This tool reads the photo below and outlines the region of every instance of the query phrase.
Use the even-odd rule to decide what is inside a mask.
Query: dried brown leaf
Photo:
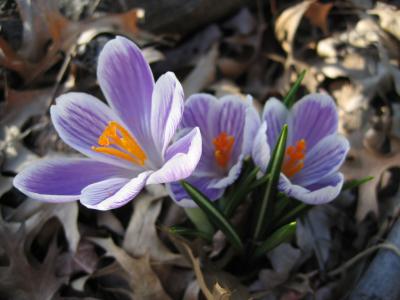
[[[313,2],[306,11],[304,16],[309,20],[311,24],[319,28],[323,31],[324,34],[328,34],[328,16],[330,12],[333,7],[333,3],[327,3]]]
[[[25,222],[26,229],[31,233],[27,237],[27,242],[30,243],[34,237],[41,229],[46,222],[53,218],[57,218],[63,226],[65,234],[69,244],[71,251],[75,252],[77,248],[80,239],[80,235],[78,229],[78,204],[75,202],[61,203],[57,204],[37,202],[29,199],[19,206],[10,217],[10,220],[16,222]]]
[[[24,224],[6,223],[0,219],[0,238],[2,241],[0,247],[4,252],[8,260],[8,264],[0,267],[0,294],[7,299],[36,300],[51,300],[59,288],[66,282],[66,278],[57,276],[55,268],[58,254],[58,250],[55,241],[51,243],[43,262],[41,263],[32,258],[29,260],[25,251],[26,247],[27,235],[32,233],[26,231]]]
[[[5,92],[5,107],[2,107],[0,114],[1,122],[0,120],[0,125],[5,126],[15,126],[20,127],[31,117],[37,115],[41,115],[45,113],[48,107],[52,100],[52,89],[50,88],[39,89],[20,91],[16,90],[6,87]]]
[[[153,299],[170,300],[171,298],[167,295],[162,286],[159,279],[152,269],[150,263],[149,256],[143,256],[140,258],[133,258],[121,248],[114,244],[114,243],[110,238],[106,239],[96,238],[89,238],[92,242],[106,250],[106,256],[114,257],[118,263],[129,275],[130,279],[129,283],[134,293],[134,299],[153,300]]]
[[[231,293],[228,289],[224,288],[217,282],[214,286],[213,289],[213,296],[215,300],[227,300],[231,299]]]
[[[368,11],[369,14],[376,15],[379,17],[379,22],[381,27],[386,31],[393,35],[400,41],[400,10],[394,6],[381,2],[377,2],[376,7]]]
[[[187,97],[202,90],[214,81],[216,76],[216,63],[219,53],[218,48],[218,44],[214,44],[206,55],[200,58],[197,63],[195,68],[191,72],[185,79],[182,84],[185,94],[186,98]]]
[[[378,200],[377,195],[378,187],[382,174],[388,169],[396,167],[400,167],[400,152],[396,151],[400,144],[397,137],[392,137],[391,142],[394,150],[390,153],[386,154],[377,153],[364,147],[356,149],[355,148],[351,149],[349,155],[354,159],[346,161],[346,162],[341,169],[345,175],[347,180],[358,179],[368,176],[373,176],[374,178],[368,182],[362,185],[358,189],[359,193],[358,195],[359,199],[357,208],[356,217],[358,221],[362,221],[369,213],[373,213],[377,217],[379,213],[378,208]]]
[[[289,55],[293,55],[293,44],[295,36],[297,30],[301,20],[305,13],[314,2],[315,1],[304,1],[288,8],[280,14],[276,21],[275,26],[275,33],[278,40],[280,41],[283,48]]]
[[[143,17],[143,10],[139,9],[133,9],[121,14],[109,14],[105,16],[96,18],[91,18],[78,22],[74,22],[67,19],[58,11],[58,1],[41,0],[37,1],[18,0],[18,7],[23,23],[24,31],[23,36],[24,36],[21,49],[16,52],[3,40],[0,40],[0,48],[2,52],[0,56],[0,65],[18,72],[20,76],[28,82],[32,81],[52,66],[61,59],[60,51],[69,56],[74,48],[78,45],[86,44],[96,36],[103,33],[120,34],[133,38],[137,38],[139,31],[137,25],[138,19]],[[50,40],[50,46],[43,52]],[[147,33],[145,37],[151,37]]]
[[[135,257],[140,257],[144,255],[149,255],[152,260],[163,263],[172,264],[180,266],[189,266],[181,255],[171,252],[160,240],[157,234],[156,226],[156,222],[162,207],[162,198],[167,195],[164,189],[157,194],[143,193],[136,198],[134,204],[134,211],[131,219],[125,234],[125,238],[123,244],[123,248],[129,253]]]

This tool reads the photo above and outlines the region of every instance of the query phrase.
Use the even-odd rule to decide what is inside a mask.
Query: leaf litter
[[[223,19],[215,20],[191,33],[167,32],[155,35],[140,28],[140,24],[145,24],[147,11],[136,7],[129,1],[117,8],[110,5],[109,1],[98,1],[84,18],[76,12],[85,8],[73,9],[62,1],[33,1],[17,0],[13,6],[11,1],[0,7],[0,82],[3,96],[0,102],[0,193],[0,294],[9,299],[204,299],[342,299],[352,290],[370,262],[371,256],[363,256],[354,266],[339,273],[332,273],[358,254],[384,240],[399,215],[400,130],[399,9],[386,1],[257,1],[234,12],[228,11]],[[260,107],[270,96],[283,97],[301,70],[307,70],[300,92],[326,91],[333,95],[338,105],[340,120],[340,131],[350,139],[352,150],[342,170],[347,180],[373,176],[373,180],[350,191],[344,191],[338,199],[328,205],[313,208],[298,224],[295,243],[281,245],[267,254],[269,264],[249,278],[244,278],[223,261],[230,255],[225,243],[217,233],[211,246],[173,236],[163,227],[185,222],[184,214],[170,203],[162,187],[145,191],[130,206],[110,212],[90,211],[74,203],[53,205],[35,202],[24,197],[12,187],[12,178],[24,166],[44,156],[76,155],[57,139],[49,120],[48,109],[55,97],[64,92],[76,90],[90,91],[100,95],[95,74],[96,59],[104,43],[118,34],[129,37],[143,47],[145,56],[156,75],[168,70],[174,71],[183,82],[186,96],[198,92],[212,92],[218,97],[226,94],[253,95],[256,107]],[[8,24],[21,24],[22,34],[14,34],[15,28]]]

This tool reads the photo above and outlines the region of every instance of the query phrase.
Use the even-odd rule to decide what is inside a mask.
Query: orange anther
[[[304,139],[298,140],[295,145],[296,146],[288,146],[286,150],[285,159],[282,167],[282,171],[287,177],[291,177],[293,176],[302,170],[304,166],[304,162],[306,147],[306,141]]]
[[[108,125],[98,139],[98,143],[100,147],[92,146],[92,150],[97,152],[106,154],[114,156],[122,159],[127,160],[138,165],[143,166],[147,157],[146,153],[141,148],[136,141],[124,127],[115,121],[110,121]]]
[[[225,132],[221,132],[217,137],[213,139],[214,149],[215,147],[214,155],[217,163],[220,167],[225,168],[226,168],[228,164],[231,157],[231,154],[234,143],[234,137],[229,135]]]

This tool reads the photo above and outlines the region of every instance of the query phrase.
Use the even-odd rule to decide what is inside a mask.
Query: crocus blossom
[[[309,204],[322,204],[333,200],[339,193],[343,184],[343,176],[338,170],[344,160],[349,149],[348,141],[337,133],[338,123],[338,116],[335,104],[331,97],[321,94],[310,94],[299,100],[289,111],[282,102],[274,98],[266,102],[263,113],[263,123],[258,132],[254,142],[252,154],[254,162],[264,171],[266,170],[271,149],[275,147],[279,135],[284,124],[288,124],[288,135],[286,151],[279,183],[279,189],[289,196]]]
[[[33,199],[50,202],[61,202],[78,200],[87,207],[100,210],[108,210],[122,206],[134,198],[145,185],[172,182],[186,178],[193,172],[201,156],[201,136],[198,128],[194,128],[174,143],[170,143],[181,120],[184,106],[182,86],[173,73],[169,72],[163,75],[154,83],[153,75],[139,48],[127,39],[122,37],[117,37],[106,44],[99,57],[97,73],[99,84],[109,106],[92,96],[84,93],[68,93],[56,98],[56,104],[51,107],[51,119],[60,137],[70,146],[89,158],[60,158],[43,160],[28,167],[16,176],[14,182],[15,187]]]
[[[207,94],[196,94],[189,97],[186,103],[181,125],[183,132],[190,130],[195,127],[199,127],[202,135],[202,156],[196,169],[190,177],[186,180],[197,188],[211,200],[215,200],[221,197],[226,187],[233,183],[239,176],[242,168],[243,160],[246,156],[251,154],[252,144],[253,139],[260,125],[260,120],[258,115],[251,103],[251,99],[243,99],[238,96],[225,96],[219,99]],[[179,183],[173,183],[169,185],[171,197],[181,206],[190,207],[195,207],[195,203],[190,198],[182,188]]]

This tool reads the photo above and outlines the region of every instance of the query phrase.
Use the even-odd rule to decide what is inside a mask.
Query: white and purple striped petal
[[[108,164],[89,159],[81,158],[55,158],[38,161],[26,168],[15,177],[13,183],[15,187],[28,196],[35,200],[49,202],[63,202],[77,200],[80,198],[81,192],[86,186],[113,177],[123,177],[128,178],[133,175],[131,171]]]
[[[153,173],[148,179],[147,185],[148,184],[167,183],[184,179],[191,175],[195,169],[200,159],[202,151],[202,146],[201,148],[202,141],[199,128],[196,127],[169,147],[166,152],[166,156],[164,165]]]
[[[281,191],[289,196],[301,201],[307,204],[315,205],[328,203],[336,198],[339,194],[342,188],[344,179],[342,173],[337,172],[321,179],[317,182],[309,186],[305,186],[297,185],[291,182],[286,176],[282,175],[281,176],[279,184],[279,188]]]
[[[289,114],[289,112],[285,105],[282,102],[275,98],[270,98],[265,104],[263,112],[263,119],[267,124],[268,129],[267,132],[268,141],[272,148],[274,148],[283,126],[287,121]]]
[[[98,62],[97,77],[102,91],[111,107],[141,145],[149,151],[148,155],[157,160],[159,155],[152,152],[154,145],[151,129],[151,122],[152,98],[154,87],[154,79],[149,65],[138,47],[129,40],[123,37],[116,37],[105,45],[99,56]]]
[[[338,171],[339,168],[342,164],[350,147],[348,140],[345,138],[336,134],[331,134],[333,135],[327,136],[317,143],[306,155],[304,162],[304,168],[291,179],[292,182],[303,186],[307,186],[319,181],[323,177]]]
[[[51,106],[50,111],[52,122],[58,134],[65,143],[76,150],[87,156],[100,161],[107,162],[125,168],[132,168],[124,161],[112,156],[93,151],[91,146],[97,146],[99,137],[110,121],[115,121],[119,119],[112,110],[98,99],[88,94],[71,92],[63,95],[56,99],[56,104]]]
[[[82,191],[80,202],[88,208],[100,210],[108,210],[120,207],[126,204],[136,197],[146,184],[146,180],[153,171],[146,171],[141,173],[132,179],[122,178],[111,178],[86,186]]]
[[[336,133],[338,126],[338,114],[334,100],[330,96],[323,94],[310,94],[299,100],[293,107],[290,112],[290,116],[288,122],[289,129],[290,131],[288,139],[288,144],[292,144],[302,139],[305,139],[307,143],[307,149],[310,150],[321,140],[326,136]]]
[[[184,106],[183,94],[183,90],[181,85],[173,73],[167,72],[158,79],[155,86],[152,97],[153,101],[151,115],[151,130],[155,145],[157,149],[161,149],[161,156],[162,158],[181,120]]]

